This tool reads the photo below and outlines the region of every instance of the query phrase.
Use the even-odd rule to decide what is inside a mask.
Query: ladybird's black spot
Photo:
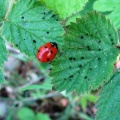
[[[36,43],[36,40],[33,40],[33,43]]]
[[[45,17],[44,17],[41,19],[45,19]]]
[[[22,16],[21,19],[24,19],[24,16]]]
[[[40,50],[37,51],[40,52]]]
[[[81,36],[79,37],[82,39],[85,37]]]
[[[92,68],[89,69],[92,70]]]
[[[44,46],[44,48],[47,48],[47,46]]]
[[[87,76],[85,76],[84,79],[87,79]]]
[[[70,57],[69,60],[72,60],[72,57]]]
[[[88,33],[85,35],[88,36]]]
[[[84,57],[81,57],[81,59],[84,59]]]
[[[76,58],[73,58],[73,60],[76,60]]]
[[[49,32],[46,33],[49,34]]]
[[[100,47],[98,50],[99,51],[101,51]]]
[[[72,68],[70,65],[69,68]]]
[[[83,66],[81,64],[77,67],[81,68]]]
[[[52,49],[50,52],[53,53]]]
[[[49,58],[47,58],[47,61],[49,61]]]
[[[102,59],[100,58],[99,56],[98,60]]]
[[[18,44],[16,44],[16,47],[18,47]]]
[[[101,43],[101,40],[99,40],[98,43]]]

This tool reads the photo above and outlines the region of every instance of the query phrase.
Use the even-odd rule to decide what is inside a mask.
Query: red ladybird
[[[37,55],[37,59],[41,62],[48,62],[52,61],[55,57],[58,51],[58,47],[57,43],[53,42],[49,42],[45,44],[38,49]]]

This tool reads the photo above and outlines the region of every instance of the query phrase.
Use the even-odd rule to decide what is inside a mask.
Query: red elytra
[[[39,48],[36,56],[39,61],[42,62],[48,62],[52,61],[55,57],[58,51],[58,47],[57,43],[53,42],[49,42],[43,45]]]

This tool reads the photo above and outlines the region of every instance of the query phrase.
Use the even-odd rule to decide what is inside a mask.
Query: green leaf
[[[2,72],[2,68],[5,61],[6,59],[7,61],[7,53],[4,41],[1,37],[0,35],[0,83],[3,83],[4,81],[4,76]]]
[[[120,27],[120,0],[97,0],[94,5],[94,9],[98,11],[104,12],[107,11],[114,11],[112,13],[108,15],[108,16],[112,22],[113,22],[116,27]]]
[[[94,120],[94,118],[92,118],[86,114],[85,113],[81,113],[81,111],[79,115],[80,115],[80,119],[81,118],[84,120]]]
[[[20,90],[20,91],[31,90],[43,89],[46,90],[52,90],[52,84],[49,82],[51,82],[51,78],[49,77],[47,77],[47,80],[46,78],[44,83],[40,85],[41,84],[37,85],[30,85],[25,87],[21,89]]]
[[[93,11],[94,2],[97,0],[89,0],[86,4],[81,11],[68,18],[66,22],[65,21],[66,25],[70,25],[71,21],[72,22],[76,23],[76,19],[78,18],[82,18],[80,17],[84,16],[89,12]],[[101,12],[102,14],[107,15],[111,13],[113,11],[104,11],[106,12]]]
[[[94,3],[96,0],[89,0],[87,4],[85,5],[84,9],[80,12],[81,16],[85,16],[86,14],[87,13],[93,11],[93,7]]]
[[[4,76],[2,72],[4,71],[0,68],[0,84],[4,82]]]
[[[89,0],[83,8],[83,10],[82,10],[76,14],[71,17],[68,17],[70,18],[66,21],[66,25],[70,25],[71,21],[72,22],[76,23],[76,19],[79,18],[81,18],[81,16],[85,16],[88,12],[93,11],[93,5],[95,1],[96,0]]]
[[[94,95],[93,94],[89,94],[88,93],[87,98],[90,102],[95,103],[96,102],[98,98]]]
[[[61,34],[62,36],[64,32],[62,27],[58,21],[56,19],[52,11],[48,11],[44,6],[37,2],[34,2],[37,0],[20,0],[15,3],[14,3],[11,11],[9,14],[7,19],[4,23],[2,30],[2,36],[6,39],[11,42],[23,52],[27,54],[29,56],[36,56],[37,49],[42,45],[47,42],[52,41],[56,41],[61,47],[62,41]]]
[[[5,0],[0,0],[0,22],[4,20],[3,19],[5,18],[6,9],[5,8]]]
[[[117,30],[119,39],[120,40],[120,28]],[[117,47],[120,51],[120,42],[117,44]]]
[[[5,16],[9,6],[9,3],[12,1],[8,0],[0,0],[0,22],[4,21],[5,20]]]
[[[118,30],[118,35],[120,40],[120,27]],[[120,43],[119,42],[119,44],[120,44]]]
[[[95,103],[97,101],[97,97],[95,95],[91,94],[83,94],[81,97],[80,102],[82,109],[85,109],[87,105],[88,100],[89,101],[93,103]]]
[[[38,113],[35,119],[36,120],[51,120],[49,116],[46,114],[42,113]]]
[[[20,111],[17,112],[17,116],[19,120],[34,120],[35,119],[35,115],[33,111],[30,109],[26,107],[24,107],[18,110]]]
[[[98,101],[97,102],[97,117],[96,117],[97,119],[95,120],[119,120],[120,118],[120,91],[119,93],[120,89],[120,74],[119,72],[117,73],[110,79],[109,83],[106,84],[101,91],[99,95],[100,97]]]
[[[79,94],[92,89],[96,89],[103,84],[104,81],[108,81],[112,74],[114,68],[114,64],[117,58],[118,54],[118,49],[115,47],[118,42],[118,36],[116,31],[112,25],[109,20],[106,20],[105,16],[95,12],[91,12],[93,13],[90,13],[86,16],[78,20],[78,22],[76,23],[71,24],[66,31],[65,38],[65,42],[63,50],[60,57],[54,61],[52,63],[53,67],[51,72],[51,76],[55,76],[52,82],[57,90],[61,91],[65,90],[68,92],[75,90],[79,93]]]
[[[118,31],[119,39],[120,37],[120,29],[119,27]]]
[[[84,109],[85,109],[87,105],[87,100],[86,96],[82,96],[82,98],[80,100],[80,104],[83,110]]]
[[[29,86],[28,86],[24,88],[21,89],[21,91],[29,90],[33,90],[42,89],[51,90],[49,87],[44,85],[45,86],[41,85],[31,85]]]
[[[71,15],[80,11],[84,8],[83,7],[88,0],[74,0],[76,1],[70,0],[43,0],[47,6],[48,7],[53,10],[57,13],[58,13],[61,18],[64,19],[67,17],[71,16]]]
[[[52,90],[52,89],[48,87],[50,86],[44,85],[31,85],[26,87],[21,89],[21,91],[30,90],[45,89],[46,90]]]

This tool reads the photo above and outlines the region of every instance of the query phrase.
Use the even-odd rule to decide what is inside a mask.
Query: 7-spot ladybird
[[[43,45],[38,49],[37,54],[36,56],[39,61],[42,62],[48,62],[52,61],[55,57],[58,51],[58,47],[57,43],[53,42],[49,42]]]

